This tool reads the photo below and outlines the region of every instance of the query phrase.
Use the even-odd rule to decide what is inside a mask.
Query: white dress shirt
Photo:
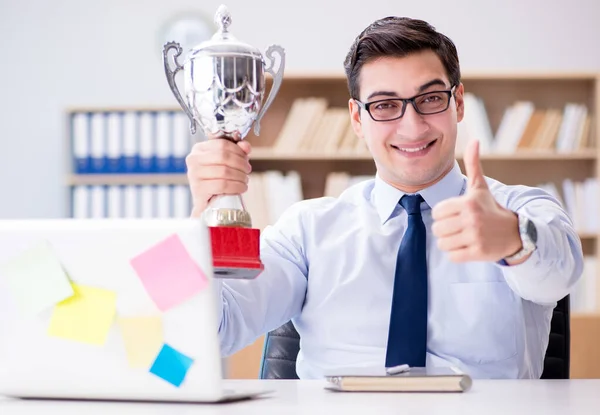
[[[377,177],[350,187],[338,198],[326,197],[302,201],[289,208],[275,224],[264,230],[261,239],[261,257],[266,269],[254,280],[221,280],[216,286],[222,297],[222,312],[219,331],[223,355],[229,355],[252,343],[260,336],[292,319],[302,340],[296,366],[300,379],[321,378],[325,370],[361,366],[384,366],[397,252],[407,225],[407,214],[398,203],[403,193]],[[431,209],[442,200],[463,194],[467,181],[455,161],[454,168],[438,183],[420,192],[425,201],[422,205],[422,214],[427,230],[429,292],[427,358],[427,366],[456,366],[477,378],[540,378],[548,340],[552,311],[557,301],[567,295],[582,273],[583,259],[581,243],[570,219],[556,200],[543,190],[524,186],[509,186],[486,177],[492,194],[502,206],[527,216],[536,224],[538,234],[537,249],[524,263],[513,266],[490,262],[453,263],[437,246],[431,231]]]

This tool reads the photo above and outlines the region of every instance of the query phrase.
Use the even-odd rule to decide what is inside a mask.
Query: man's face
[[[412,105],[408,102],[403,117],[389,121],[376,121],[352,99],[349,103],[353,128],[359,137],[364,139],[373,157],[381,178],[392,185],[400,188],[425,187],[437,182],[454,164],[457,123],[461,121],[463,116],[463,86],[461,84],[455,88],[447,110],[436,114],[424,115],[417,113]],[[410,98],[421,93],[449,90],[451,86],[442,62],[433,51],[424,51],[401,58],[389,57],[377,59],[366,64],[362,67],[359,80],[360,86],[359,100],[364,103],[395,98]],[[385,118],[404,104],[400,101],[390,101],[372,105],[371,110],[379,118]],[[443,94],[438,94],[430,99],[420,100],[420,108],[435,110],[436,106]]]

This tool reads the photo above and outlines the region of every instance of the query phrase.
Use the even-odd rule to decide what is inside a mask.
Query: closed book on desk
[[[386,373],[385,369],[370,369],[364,368],[340,370],[326,374],[327,389],[339,391],[358,392],[464,392],[470,390],[472,383],[471,377],[455,368],[439,368],[412,368],[407,372],[390,375]]]

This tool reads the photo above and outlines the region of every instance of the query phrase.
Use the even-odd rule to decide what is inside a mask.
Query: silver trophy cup
[[[180,44],[173,42],[166,43],[163,50],[164,68],[170,88],[190,120],[190,132],[195,135],[198,124],[207,137],[216,137],[236,142],[245,138],[254,124],[254,134],[259,135],[261,119],[273,101],[282,82],[285,63],[285,54],[282,47],[273,44],[267,49],[264,56],[258,49],[237,40],[229,31],[231,16],[227,8],[222,4],[214,15],[218,30],[209,41],[204,42],[189,51],[182,65],[177,61],[182,52]],[[212,199],[204,213],[204,218],[208,226],[227,226],[252,227],[250,215],[245,209],[241,195],[221,195]],[[265,72],[273,76],[273,84],[267,99],[264,102],[265,86]],[[175,81],[177,73],[182,70],[184,74],[184,97],[180,92]],[[168,55],[174,49],[171,60]],[[268,60],[268,64],[265,63],[265,55]]]

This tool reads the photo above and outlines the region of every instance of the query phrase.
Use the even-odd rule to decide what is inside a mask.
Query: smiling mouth
[[[437,140],[436,138],[428,143],[420,147],[414,148],[405,148],[393,145],[390,145],[394,148],[402,152],[410,153],[414,153],[425,150],[426,149],[434,144]]]

